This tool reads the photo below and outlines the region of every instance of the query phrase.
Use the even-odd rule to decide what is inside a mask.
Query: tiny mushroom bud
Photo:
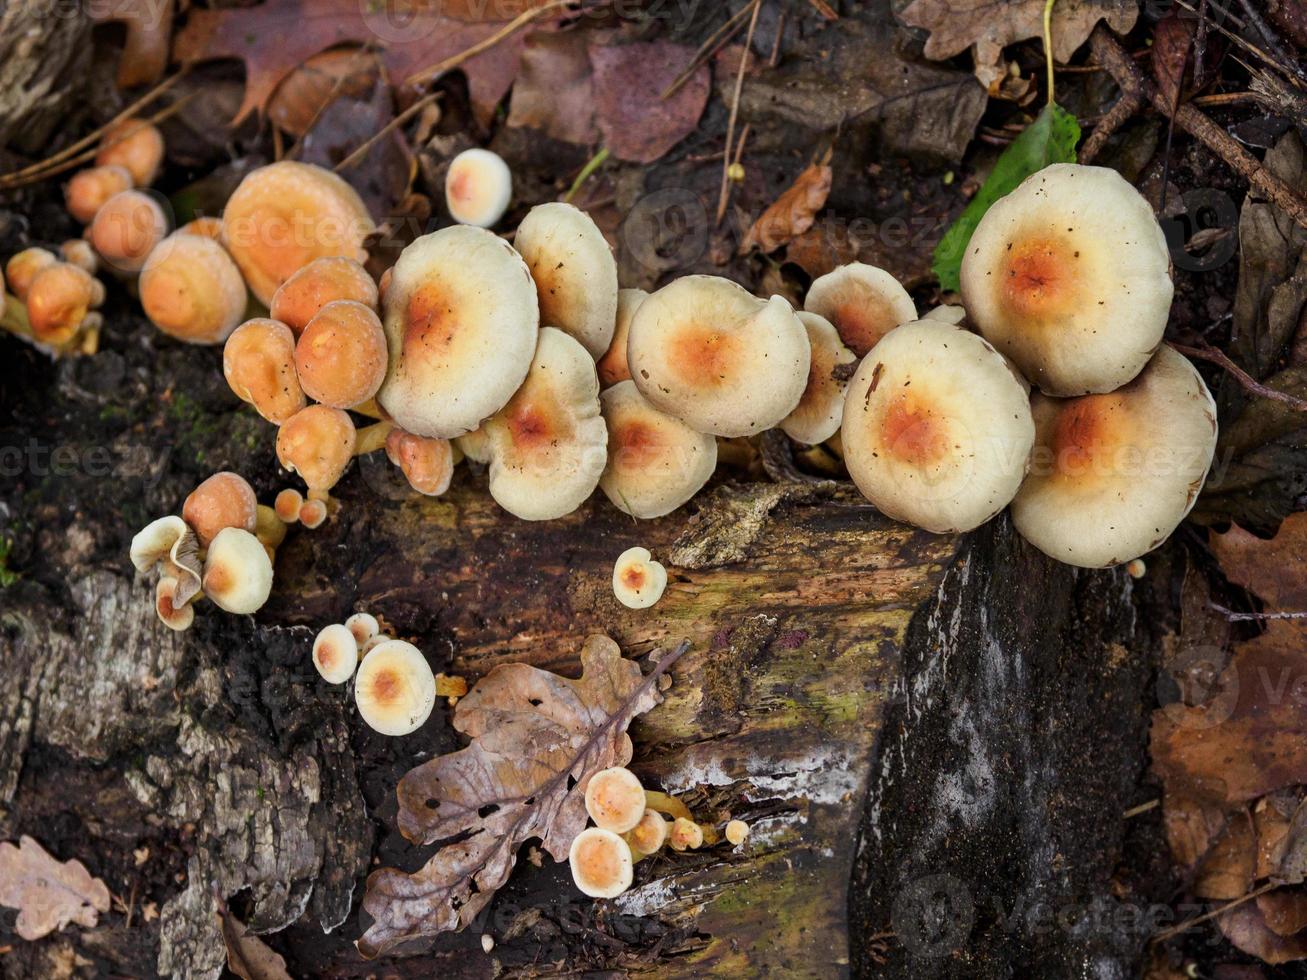
[[[104,133],[95,160],[96,166],[122,166],[128,171],[135,186],[142,187],[153,183],[164,158],[164,141],[161,131],[148,121],[136,119],[124,119],[108,128]]]
[[[224,528],[240,528],[253,534],[257,525],[257,499],[249,483],[237,473],[224,471],[210,476],[192,491],[183,504],[182,518],[195,532],[202,546],[207,547]]]
[[[321,405],[310,405],[285,422],[279,429],[276,445],[277,458],[285,468],[300,475],[312,493],[325,494],[337,483],[353,457],[356,440],[355,426],[346,411]],[[301,509],[301,522],[308,524]]]
[[[156,585],[155,596],[155,609],[159,620],[170,629],[180,632],[190,628],[194,620],[194,607],[189,603],[176,604],[175,595],[178,584],[178,579],[166,575],[161,577]]]
[[[146,315],[157,328],[177,339],[196,344],[216,344],[225,341],[241,322],[247,305],[247,291],[239,270],[221,244],[204,236],[178,232],[161,241],[151,252],[142,268],[139,283],[140,300]]]
[[[600,399],[608,434],[608,460],[599,485],[616,508],[637,518],[648,519],[665,515],[691,499],[713,474],[717,461],[717,441],[713,436],[697,432],[683,422],[654,408],[641,394],[632,381],[625,380],[601,392]]]
[[[312,658],[315,667],[324,680],[332,684],[344,683],[352,677],[359,663],[359,645],[353,633],[344,625],[335,624],[326,627],[316,636],[312,649]]]
[[[396,428],[388,434],[385,445],[387,456],[391,463],[400,468],[413,488],[423,495],[439,496],[448,490],[454,471],[453,445],[447,440],[420,437]]]
[[[579,341],[594,359],[600,357],[609,349],[616,322],[618,290],[617,267],[608,243],[590,216],[568,203],[552,202],[534,206],[521,223],[513,243],[529,267],[539,296],[540,324],[561,329]]]
[[[402,736],[417,730],[429,717],[435,702],[435,682],[434,675],[423,654],[411,644],[401,640],[387,640],[371,648],[363,658],[355,684],[355,699],[360,715],[369,726],[383,735]]]
[[[724,835],[727,841],[733,846],[739,846],[746,840],[749,834],[749,826],[742,820],[734,819],[727,822],[724,831]]]
[[[495,945],[493,937],[489,934],[483,934],[481,937],[481,944],[483,951],[488,954],[492,951]]]
[[[180,538],[193,532],[181,517],[170,515],[153,521],[135,535],[130,545],[130,557],[135,568],[140,572],[148,571],[167,556]]]
[[[326,521],[328,514],[328,508],[325,501],[318,499],[305,500],[301,507],[298,516],[299,522],[306,528],[310,530],[318,529]]]
[[[223,355],[223,372],[233,392],[244,401],[254,406],[262,417],[276,424],[283,424],[305,408],[307,401],[299,382],[294,363],[295,339],[290,329],[283,324],[267,318],[255,318],[237,327],[226,340]]]
[[[31,247],[18,252],[10,258],[6,266],[5,273],[9,289],[16,298],[25,301],[31,284],[39,273],[48,267],[58,262],[58,258],[51,252],[43,248]]]
[[[285,488],[278,493],[274,501],[274,509],[279,519],[288,524],[298,522],[304,499],[301,493],[293,488]]]
[[[607,430],[601,414],[594,363],[580,343],[564,332],[550,327],[540,329],[538,347],[527,378],[503,410],[486,421],[484,426],[490,445],[489,490],[503,509],[525,520],[550,520],[575,511],[594,491],[606,465]]]
[[[569,863],[575,885],[587,896],[595,898],[614,898],[629,888],[633,879],[633,857],[629,845],[616,833],[595,826],[581,831],[574,839],[569,850]]]
[[[362,265],[351,257],[327,256],[313,261],[297,271],[278,287],[269,305],[269,316],[286,324],[298,336],[312,319],[329,303],[339,300],[353,300],[375,310],[378,304],[378,286]]]
[[[611,343],[607,351],[597,362],[597,370],[602,388],[607,388],[631,377],[627,362],[627,352],[630,322],[637,308],[649,294],[642,289],[620,289],[618,293],[616,324]]]
[[[367,306],[354,300],[337,300],[326,304],[306,325],[295,346],[295,365],[300,384],[308,397],[325,405],[342,409],[365,402],[375,395],[385,377],[387,366],[387,348],[386,337],[377,314]]]
[[[369,638],[360,645],[361,654],[365,655],[377,646],[385,642],[391,641],[397,639],[392,634],[379,632]]]
[[[539,314],[535,287],[523,260],[511,247],[488,231],[468,226],[455,226],[418,238],[400,254],[384,299],[384,323],[390,355],[388,374],[376,400],[401,428],[421,436],[451,438],[470,432],[505,405],[526,377],[537,347]]]
[[[205,595],[226,612],[237,614],[250,614],[262,607],[269,597],[273,580],[272,564],[263,546],[251,532],[237,527],[227,527],[218,532],[210,544],[205,560],[202,584]]]
[[[791,439],[810,445],[819,444],[834,435],[841,423],[848,380],[857,357],[841,340],[837,331],[824,317],[805,311],[797,314],[807,330],[811,351],[811,364],[806,388],[798,406],[781,422],[780,427]]]
[[[602,770],[591,776],[586,786],[584,799],[587,812],[598,827],[618,833],[624,833],[633,829],[645,814],[645,791],[639,779],[629,770],[620,766]]]
[[[1029,380],[1047,394],[1063,396],[1110,392],[1134,379],[1162,340],[1173,294],[1167,241],[1147,200],[1114,169],[1056,163],[1031,175],[985,213],[968,243],[961,267],[961,288],[968,314],[981,334],[1015,363]]]
[[[752,435],[779,424],[799,403],[808,382],[810,351],[806,328],[783,297],[760,300],[732,281],[718,277],[695,275],[682,277],[653,293],[637,307],[629,329],[628,360],[631,378],[653,406],[684,421],[697,431],[730,437]]]
[[[82,238],[68,240],[60,244],[60,253],[65,261],[94,276],[98,269],[99,262],[98,257],[88,241]]]
[[[662,814],[647,808],[636,826],[626,833],[624,837],[636,858],[653,854],[662,848],[668,837],[670,822]]]
[[[376,617],[368,613],[360,612],[352,615],[346,619],[344,625],[351,633],[360,646],[379,634],[380,626]]]
[[[61,345],[72,339],[84,322],[91,307],[100,305],[104,297],[104,286],[82,269],[67,262],[57,262],[41,270],[32,281],[27,292],[26,304],[29,324],[36,339],[46,344]]]
[[[284,542],[287,530],[287,523],[279,518],[274,508],[260,503],[257,507],[256,523],[254,533],[265,546],[275,549]]]
[[[141,270],[151,253],[167,234],[168,220],[158,202],[151,195],[135,190],[128,190],[115,195],[101,207],[89,229],[89,241],[106,264],[122,273],[135,273]]]
[[[1110,393],[1063,399],[1037,395],[1032,402],[1037,436],[1030,473],[1013,502],[1012,516],[1017,530],[1034,546],[1060,561],[1083,567],[1104,567],[1135,559],[1160,545],[1190,511],[1203,485],[1215,451],[1217,434],[1216,407],[1200,375],[1188,360],[1168,346],[1162,346],[1135,380]]]
[[[1142,579],[1145,575],[1147,571],[1146,563],[1142,559],[1136,558],[1126,564],[1126,570],[1132,579]]]
[[[106,165],[84,169],[75,173],[65,188],[65,199],[68,210],[74,219],[84,225],[90,224],[104,203],[116,194],[133,188],[134,183],[130,170],[120,165]]]
[[[364,202],[349,184],[331,171],[312,164],[284,160],[256,169],[247,175],[230,198],[223,214],[223,238],[252,292],[263,304],[270,304],[277,289],[295,273],[316,259],[327,256],[340,256],[362,262],[366,257],[363,242],[375,226]]]
[[[655,604],[662,597],[667,581],[666,569],[658,562],[652,560],[650,551],[641,547],[633,547],[623,552],[616,561],[613,574],[613,591],[618,600],[628,608],[637,609],[647,608]]]
[[[702,828],[693,820],[678,816],[673,822],[669,832],[668,843],[673,850],[682,851],[689,849],[696,849],[703,845],[704,839]]]
[[[511,199],[512,189],[511,171],[503,159],[491,151],[473,147],[460,153],[450,163],[445,180],[445,196],[450,215],[457,223],[487,228],[493,226],[503,215]]]
[[[863,356],[886,334],[897,326],[917,319],[915,305],[905,289],[891,274],[880,268],[857,262],[840,267],[814,280],[805,299],[804,309],[820,315],[833,324],[844,344],[859,357]]]
[[[896,328],[884,337],[862,361],[848,388],[840,430],[845,462],[858,489],[886,515],[934,532],[965,531],[984,523],[1008,505],[1021,483],[1034,437],[1027,387],[1004,357],[979,336],[940,321],[922,320]]]

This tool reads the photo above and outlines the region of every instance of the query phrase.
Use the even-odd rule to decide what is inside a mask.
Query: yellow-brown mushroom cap
[[[648,519],[666,515],[690,500],[712,476],[717,462],[717,441],[713,436],[697,432],[685,423],[654,408],[641,394],[632,381],[625,380],[601,392],[600,399],[608,434],[608,461],[598,484],[615,507],[637,518]]]
[[[41,271],[59,261],[58,257],[48,250],[38,247],[30,247],[15,254],[8,260],[5,270],[5,276],[9,289],[16,298],[25,301],[32,282]]]
[[[421,437],[397,428],[388,433],[385,446],[387,456],[392,464],[399,467],[413,488],[420,493],[430,496],[439,496],[448,490],[454,470],[453,445],[447,440]]]
[[[689,849],[696,849],[703,845],[704,838],[702,828],[692,820],[681,817],[676,817],[673,822],[668,834],[668,844],[673,850],[682,851]]]
[[[221,530],[228,527],[237,527],[252,533],[256,530],[258,504],[253,490],[249,483],[237,473],[224,471],[212,475],[196,487],[188,496],[183,504],[182,518],[195,532],[202,546],[207,547]]]
[[[276,442],[277,457],[285,468],[300,475],[311,492],[326,493],[337,483],[352,459],[356,440],[356,431],[352,421],[345,411],[321,405],[310,405],[281,425]]]
[[[1149,204],[1121,175],[1107,168],[1057,163],[1034,174],[986,211],[967,247],[961,267],[961,288],[968,314],[980,333],[1015,363],[1025,376],[1045,393],[1065,396],[1112,391],[1137,376],[1161,341],[1173,294],[1166,240]]]
[[[849,376],[839,370],[849,371],[858,358],[841,340],[837,331],[826,319],[816,314],[805,311],[797,314],[807,330],[811,352],[810,369],[806,388],[798,405],[781,423],[780,427],[791,439],[814,446],[828,439],[838,430],[842,420],[844,402]]]
[[[203,588],[205,595],[223,610],[235,614],[251,614],[263,606],[269,597],[273,579],[272,563],[264,547],[251,532],[235,527],[226,527],[219,531],[209,546],[204,565]]]
[[[615,330],[608,350],[597,362],[597,370],[602,388],[607,388],[631,377],[627,361],[627,348],[630,323],[637,308],[649,294],[641,289],[619,289]]]
[[[332,684],[344,683],[353,676],[360,660],[359,645],[355,636],[345,625],[333,624],[320,631],[313,642],[312,659],[315,667],[324,680]]]
[[[255,296],[264,304],[270,304],[278,287],[318,257],[339,256],[362,262],[366,258],[363,242],[374,229],[374,223],[362,199],[342,178],[319,166],[292,161],[280,161],[248,173],[229,200],[223,215],[223,239]]]
[[[615,327],[618,296],[617,267],[608,243],[589,215],[570,204],[551,202],[533,207],[521,223],[514,238],[514,245],[530,269],[538,293],[541,325],[556,327],[576,338],[595,359],[608,350]]]
[[[281,519],[274,508],[263,504],[257,504],[256,522],[254,532],[256,536],[265,546],[275,549],[281,546],[285,539],[287,531],[287,522]]]
[[[99,258],[88,241],[82,237],[64,241],[60,245],[59,252],[64,260],[93,276],[97,273],[99,265]]]
[[[296,343],[294,359],[300,384],[308,397],[328,406],[345,409],[366,401],[375,395],[385,377],[387,365],[386,337],[377,314],[368,306],[354,300],[336,300],[326,304],[309,322]]]
[[[142,269],[139,284],[140,299],[146,316],[163,332],[186,342],[200,344],[221,344],[242,321],[247,303],[247,291],[239,270],[221,244],[205,236],[178,232],[166,238],[153,249]]]
[[[58,345],[71,340],[82,325],[90,309],[103,299],[103,286],[81,268],[65,262],[55,262],[42,269],[33,279],[27,289],[26,304],[29,324],[35,338],[43,343]]]
[[[168,220],[160,204],[149,194],[136,190],[129,190],[118,193],[105,202],[97,213],[89,229],[89,240],[106,264],[120,272],[135,273],[141,269],[152,251],[167,235]]]
[[[279,286],[270,303],[269,316],[286,324],[298,336],[318,312],[329,303],[338,300],[352,300],[376,310],[380,291],[371,276],[361,264],[352,258],[329,256],[314,260],[297,271]]]
[[[625,836],[634,856],[654,854],[663,847],[669,834],[670,822],[661,813],[647,808],[639,821]]]
[[[631,830],[639,823],[646,810],[645,791],[639,779],[629,770],[622,767],[613,767],[594,773],[587,782],[584,795],[586,811],[598,827],[621,834]]]
[[[653,406],[685,422],[697,431],[729,437],[751,435],[775,426],[798,405],[808,381],[810,350],[806,330],[786,300],[775,295],[768,302],[755,297],[734,282],[718,277],[696,275],[683,277],[651,294],[634,312],[628,340],[628,363],[632,379]]]
[[[804,309],[823,317],[834,326],[844,344],[861,358],[886,334],[897,326],[917,319],[915,305],[905,289],[891,274],[882,269],[862,263],[850,263],[814,280],[805,299]]]
[[[729,843],[733,846],[739,846],[747,840],[749,833],[749,825],[742,820],[734,819],[728,821],[724,829],[724,836]]]
[[[503,215],[511,199],[512,187],[511,172],[503,159],[493,152],[480,148],[472,148],[459,153],[451,162],[446,174],[445,185],[446,203],[451,216],[458,223],[487,228],[493,226]]]
[[[490,447],[489,489],[495,500],[510,513],[527,520],[555,519],[573,511],[589,497],[597,485],[606,464],[607,429],[600,413],[598,383],[593,361],[577,340],[553,327],[539,330],[539,344],[525,381],[506,406],[483,425]]]
[[[569,851],[569,863],[575,885],[587,896],[597,898],[614,898],[629,888],[633,879],[633,859],[629,845],[615,833],[595,826],[584,830],[574,838]]]
[[[1160,545],[1186,516],[1200,492],[1214,454],[1217,437],[1216,407],[1201,377],[1185,357],[1164,345],[1135,379],[1115,392],[1064,399],[1037,395],[1032,403],[1037,435],[1030,473],[1013,503],[1013,520],[1019,532],[1036,547],[1062,562],[1087,567],[1100,567],[1131,561]]]
[[[289,328],[277,321],[265,318],[255,318],[237,327],[226,340],[223,355],[223,372],[233,392],[244,401],[254,406],[263,418],[280,425],[305,408],[306,399],[299,382],[294,363],[295,339]]]
[[[137,119],[125,119],[108,128],[103,135],[95,160],[97,166],[122,166],[128,171],[135,186],[142,187],[150,185],[157,175],[164,158],[164,141],[161,131],[148,121]]]
[[[667,582],[667,574],[663,564],[653,560],[649,549],[637,546],[628,549],[621,554],[615,563],[612,580],[614,594],[623,605],[633,609],[647,608],[657,603],[664,593]]]
[[[283,488],[276,496],[274,502],[274,510],[280,520],[287,523],[294,523],[299,520],[300,510],[304,502],[304,497],[299,491],[293,488]]]
[[[840,433],[846,467],[861,492],[886,515],[934,532],[970,530],[992,517],[1010,503],[1025,473],[1034,435],[1027,388],[1008,362],[981,337],[941,321],[921,320],[891,330],[862,361],[847,391]]]
[[[165,575],[160,578],[155,588],[155,608],[158,619],[169,629],[180,632],[190,628],[194,620],[194,609],[190,603],[176,603],[175,598],[178,582],[176,578]]]
[[[355,683],[355,700],[361,716],[368,725],[381,734],[399,736],[413,732],[427,720],[434,705],[436,693],[434,674],[422,653],[408,642],[390,639],[375,645],[364,655]]]
[[[65,200],[69,213],[79,222],[84,225],[90,224],[104,203],[113,196],[134,186],[132,174],[127,168],[120,165],[106,165],[84,169],[74,174],[65,188]]]

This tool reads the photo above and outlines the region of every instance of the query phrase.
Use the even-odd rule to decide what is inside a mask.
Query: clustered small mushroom
[[[649,550],[639,546],[626,549],[615,562],[612,580],[614,594],[621,603],[629,608],[638,609],[648,608],[658,602],[665,590],[667,582],[667,574],[663,564],[653,560]]]

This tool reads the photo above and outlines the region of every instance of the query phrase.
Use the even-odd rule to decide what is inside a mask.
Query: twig
[[[444,60],[431,67],[419,70],[405,79],[406,85],[415,85],[431,81],[475,56],[493,47],[525,26],[551,12],[575,4],[578,0],[553,0],[542,6],[524,11],[498,31],[460,53]]]
[[[1142,107],[1143,101],[1141,94],[1137,91],[1127,91],[1123,86],[1121,96],[1113,106],[1102,118],[1082,145],[1078,155],[1078,161],[1082,164],[1091,163],[1101,151],[1111,136]]]
[[[1307,619],[1307,612],[1296,611],[1255,613],[1251,612],[1238,612],[1225,607],[1213,601],[1209,601],[1208,607],[1219,613],[1229,622],[1284,620],[1290,620]]]
[[[1046,0],[1043,12],[1043,41],[1045,53],[1047,76],[1047,104],[1054,104],[1054,85],[1055,79],[1054,62],[1052,50],[1052,29],[1051,20],[1055,0]]]
[[[737,11],[703,43],[690,63],[660,95],[660,100],[665,100],[681,88],[698,69],[702,65],[733,37],[743,23],[745,16],[751,8],[746,4]]]
[[[1151,938],[1150,942],[1160,942],[1187,931],[1194,926],[1218,916],[1261,895],[1281,886],[1276,882],[1268,882],[1262,886],[1240,897],[1230,901],[1206,913],[1194,917],[1156,934]]]
[[[348,155],[333,168],[333,172],[338,173],[352,166],[364,158],[377,143],[426,108],[439,100],[444,94],[438,90],[421,98],[396,116],[376,133]]]
[[[731,104],[723,160],[722,178],[716,217],[716,225],[720,226],[725,214],[729,197],[730,181],[731,150],[748,57],[761,6],[761,0],[753,0],[751,15],[744,45],[745,51],[741,58]]]
[[[1150,811],[1160,805],[1161,800],[1156,798],[1128,809],[1123,814],[1123,819],[1130,819]]]
[[[1225,353],[1214,347],[1206,346],[1199,347],[1186,345],[1172,341],[1168,342],[1172,348],[1187,356],[1201,359],[1218,365],[1234,377],[1247,392],[1286,404],[1298,411],[1307,411],[1307,401],[1262,384],[1233,362]]]
[[[839,19],[839,14],[830,5],[826,0],[809,0],[810,4],[814,7],[821,16],[828,20],[834,21]]]
[[[1194,88],[1200,91],[1204,83],[1204,73],[1208,27],[1208,19],[1207,14],[1208,0],[1199,0],[1198,22],[1193,43],[1194,59]]]

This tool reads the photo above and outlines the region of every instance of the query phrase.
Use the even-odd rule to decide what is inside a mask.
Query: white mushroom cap
[[[840,267],[814,280],[805,299],[804,309],[822,316],[834,326],[845,344],[859,357],[863,356],[886,334],[895,327],[917,319],[915,305],[907,292],[894,276],[882,269],[867,264],[854,262]]]
[[[337,684],[344,683],[352,677],[359,662],[359,644],[354,634],[346,625],[334,624],[324,628],[315,639],[312,650],[312,657],[315,668],[327,683]]]
[[[400,254],[384,297],[384,324],[389,346],[389,372],[376,398],[401,428],[418,435],[449,439],[476,429],[483,420],[503,408],[525,378],[536,350],[539,316],[534,283],[524,262],[510,246],[486,230],[458,225],[417,239]]]
[[[749,835],[749,825],[742,820],[734,819],[728,821],[724,829],[724,835],[726,839],[731,845],[736,846],[742,845]]]
[[[683,422],[654,408],[641,394],[632,381],[626,379],[601,392],[600,399],[608,434],[608,460],[599,485],[616,508],[637,518],[650,519],[670,513],[693,497],[714,473],[717,460],[717,441],[713,436],[697,432]]]
[[[372,647],[365,655],[359,667],[355,685],[356,704],[362,718],[371,727],[383,735],[402,736],[417,730],[427,720],[435,704],[436,686],[433,673],[423,654],[412,644],[399,640],[387,640]]]
[[[240,528],[228,527],[218,532],[209,546],[204,563],[203,588],[206,596],[222,609],[232,614],[252,614],[265,604],[270,594],[273,580],[273,570],[271,561],[263,545],[254,534]]]
[[[606,464],[607,430],[600,412],[598,383],[593,360],[576,340],[556,328],[541,328],[537,350],[525,381],[503,410],[485,422],[484,429],[490,445],[489,489],[493,498],[507,511],[526,520],[550,520],[572,512],[584,502],[595,489]]]
[[[130,548],[130,557],[137,571],[147,571],[169,554],[175,543],[186,534],[191,533],[190,529],[180,516],[170,515],[153,521],[134,536]]]
[[[617,833],[592,826],[584,830],[574,838],[569,851],[569,863],[576,886],[587,896],[595,898],[614,898],[630,888],[633,878],[633,857],[629,846]]]
[[[176,603],[176,594],[178,579],[164,574],[158,581],[155,592],[156,597],[155,608],[158,619],[169,629],[180,632],[190,628],[194,620],[194,607],[188,603]]]
[[[923,319],[939,320],[954,325],[961,325],[966,320],[966,311],[964,307],[959,305],[939,305],[923,315]]]
[[[1217,428],[1215,405],[1201,377],[1188,359],[1164,345],[1134,380],[1115,392],[1064,399],[1036,395],[1032,406],[1037,433],[1031,471],[1013,503],[1013,520],[1019,532],[1036,547],[1060,561],[1084,567],[1103,567],[1129,561],[1159,546],[1190,511],[1203,485],[1215,451]]]
[[[344,625],[351,633],[360,646],[380,633],[380,624],[374,615],[361,612],[352,615],[346,619]]]
[[[806,330],[784,298],[775,295],[768,301],[758,299],[734,282],[716,276],[684,276],[650,295],[636,310],[630,328],[627,359],[631,376],[643,395],[657,408],[680,419],[698,431],[729,437],[750,435],[775,426],[798,405],[807,384],[811,353]]]
[[[780,427],[792,440],[811,445],[821,443],[835,434],[841,423],[848,375],[836,376],[841,365],[847,370],[858,358],[841,340],[837,331],[826,319],[816,314],[804,311],[797,314],[807,331],[811,350],[811,361],[807,385],[798,406],[782,421]]]
[[[559,328],[579,341],[594,359],[601,357],[610,346],[616,321],[618,288],[616,263],[606,239],[589,215],[569,204],[553,202],[535,206],[521,222],[513,243],[527,264],[537,287],[541,325]]]
[[[1065,396],[1112,391],[1137,376],[1161,341],[1173,294],[1166,240],[1148,202],[1118,172],[1100,167],[1056,163],[1033,174],[986,212],[968,244],[961,268],[961,288],[967,311],[976,328],[1045,393]]]
[[[621,554],[615,563],[613,575],[613,593],[623,605],[633,609],[647,608],[655,604],[662,597],[667,581],[667,574],[663,564],[652,560],[651,553],[643,547],[632,547]]]
[[[446,174],[445,185],[446,203],[451,216],[457,223],[486,228],[491,227],[502,217],[510,202],[512,193],[512,177],[508,165],[499,155],[483,148],[472,148],[459,153],[450,164]]]
[[[862,361],[847,391],[841,431],[845,465],[861,492],[886,515],[934,532],[967,531],[990,519],[1012,500],[1025,473],[1034,435],[1027,388],[1008,362],[979,336],[940,321],[922,320],[892,330]]]
[[[478,428],[457,438],[455,444],[465,457],[477,463],[486,464],[490,463],[491,453],[490,442],[484,430],[478,426]]]
[[[608,350],[597,362],[597,370],[602,388],[606,388],[631,378],[627,362],[627,351],[630,323],[636,310],[649,295],[644,289],[619,289],[615,330]]]
[[[644,789],[639,779],[628,768],[614,767],[599,771],[590,777],[585,790],[585,805],[587,813],[598,827],[621,834],[631,830],[640,822],[646,811],[646,798]]]

